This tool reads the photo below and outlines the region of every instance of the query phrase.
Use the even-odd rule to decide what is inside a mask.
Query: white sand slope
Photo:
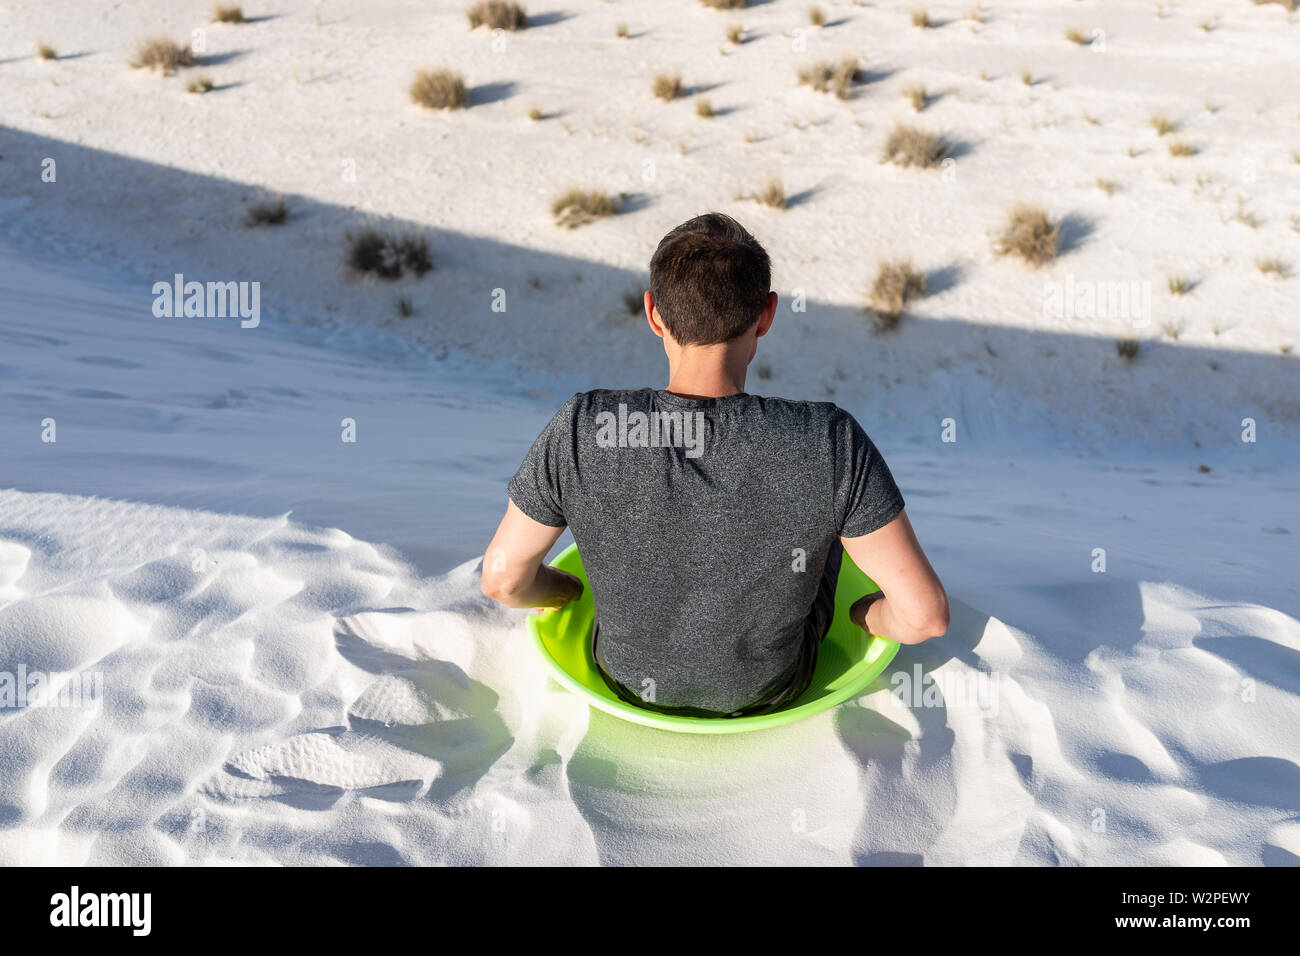
[[[1260,275],[1255,260],[1275,255],[1299,270],[1300,173],[1293,80],[1300,25],[1280,7],[1246,3],[986,2],[986,24],[963,21],[968,4],[930,4],[937,29],[912,29],[908,3],[823,2],[832,24],[804,34],[807,4],[776,0],[743,12],[747,43],[723,46],[724,15],[685,0],[558,3],[503,47],[465,27],[460,2],[285,2],[247,26],[207,28],[209,95],[123,66],[138,36],[204,26],[210,3],[136,0],[101,9],[52,0],[0,12],[0,863],[337,863],[1300,864],[1300,596],[1295,577],[1299,518],[1296,282]],[[806,295],[807,312],[783,309],[748,385],[755,392],[837,400],[861,419],[891,461],[919,533],[955,601],[950,634],[899,656],[885,680],[830,714],[758,734],[710,739],[663,734],[594,713],[551,681],[529,645],[522,612],[505,612],[478,594],[476,560],[504,506],[504,484],[542,424],[573,389],[661,383],[662,356],[622,303],[664,230],[709,207],[737,213],[771,249],[784,302]],[[342,271],[343,233],[372,218],[429,230],[436,269],[422,280],[359,281]],[[153,317],[151,285],[179,271],[194,279],[262,283],[262,323]],[[1038,273],[992,256],[989,234],[1015,199],[1042,202],[1067,225],[1063,256]],[[1046,314],[1044,283],[1150,282],[1150,325]],[[860,304],[877,262],[910,255],[933,281],[893,335],[874,335]],[[898,118],[947,133],[960,145],[954,178],[879,165],[880,141]],[[547,207],[569,182],[630,194],[624,214],[571,233],[554,227]],[[473,105],[461,114],[424,114],[405,97],[412,69],[445,63],[466,73]],[[850,51],[864,55],[869,78],[846,103],[794,86],[797,63]],[[712,121],[649,97],[649,76],[672,68],[720,111]],[[278,229],[245,229],[243,213],[265,190],[288,194],[292,216]],[[782,213],[734,197],[778,175],[795,201]],[[1166,113],[1199,152],[1175,159],[1148,119]],[[18,674],[40,676],[51,698],[4,699]],[[1068,25],[1105,30],[1105,47],[1078,48],[1063,38]],[[915,80],[941,95],[916,117],[901,96]],[[1139,361],[1119,362],[1115,338],[1141,338]],[[66,57],[42,63],[31,52],[42,36]],[[1196,281],[1185,297],[1165,292],[1171,274]]]
[[[1170,584],[1142,588],[1144,631],[1133,646],[1102,645],[1075,659],[958,601],[948,637],[900,656],[893,679],[835,712],[769,732],[725,738],[674,737],[592,712],[549,680],[526,643],[519,618],[476,596],[473,561],[436,580],[422,579],[392,555],[337,531],[311,531],[285,519],[250,519],[62,496],[5,492],[3,646],[0,670],[102,675],[104,695],[98,707],[27,706],[0,716],[5,773],[0,786],[0,860],[6,863],[879,863],[1253,863],[1298,861],[1296,735],[1300,622],[1257,604],[1224,606]],[[902,679],[924,672],[921,687]]]
[[[900,654],[886,681],[835,712],[772,732],[723,738],[675,737],[594,713],[549,680],[528,643],[521,612],[505,612],[478,594],[474,559],[441,577],[424,570],[447,552],[473,553],[497,519],[504,479],[554,403],[515,396],[469,403],[457,398],[476,382],[434,360],[396,362],[380,336],[352,338],[344,367],[325,332],[267,330],[257,351],[238,350],[238,327],[159,322],[128,307],[138,287],[101,271],[75,278],[12,251],[0,273],[0,301],[13,303],[0,386],[8,474],[18,486],[82,488],[83,493],[0,492],[0,673],[50,673],[54,684],[100,687],[100,707],[8,706],[0,710],[0,861],[36,863],[328,862],[827,863],[1297,863],[1297,824],[1300,633],[1293,576],[1295,473],[1268,443],[1243,459],[1219,452],[1208,475],[1178,453],[1130,460],[1068,456],[1007,460],[1007,452],[884,441],[936,563],[957,600],[947,637]],[[318,522],[363,527],[402,543],[402,552],[288,518],[299,503]],[[357,446],[339,443],[338,415],[350,411],[360,420]],[[59,422],[56,443],[38,441],[46,414]],[[439,385],[418,385],[419,369],[444,368]],[[1105,575],[1088,570],[1096,546],[1109,554]],[[193,510],[207,502],[262,518]]]

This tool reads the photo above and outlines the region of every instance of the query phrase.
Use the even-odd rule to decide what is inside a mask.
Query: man
[[[622,699],[659,712],[689,716],[733,717],[769,712],[793,702],[810,684],[819,646],[831,622],[842,548],[882,589],[853,604],[852,621],[869,632],[911,645],[945,633],[949,620],[946,593],[918,543],[887,465],[857,421],[833,404],[759,397],[745,392],[746,371],[778,308],[766,251],[738,222],[715,212],[690,220],[664,236],[652,258],[644,306],[650,327],[662,340],[670,367],[667,389],[599,390],[574,395],[545,427],[509,485],[508,509],[483,559],[482,591],[508,607],[557,608],[582,594],[579,579],[542,563],[566,525],[572,530],[591,584],[597,616],[593,653],[605,680]]]

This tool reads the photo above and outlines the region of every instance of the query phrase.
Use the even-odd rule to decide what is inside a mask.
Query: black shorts
[[[812,605],[805,621],[801,653],[792,666],[759,695],[755,701],[733,712],[723,713],[692,707],[665,707],[643,700],[640,696],[605,673],[595,652],[599,634],[599,618],[596,614],[593,624],[592,650],[597,669],[607,685],[620,699],[643,709],[674,716],[717,718],[731,718],[769,713],[787,706],[798,699],[811,685],[821,643],[828,632],[834,616],[835,595],[843,553],[842,545],[836,540],[831,549]]]

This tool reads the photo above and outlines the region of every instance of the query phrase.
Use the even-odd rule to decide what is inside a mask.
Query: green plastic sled
[[[776,712],[741,718],[706,718],[665,715],[626,703],[609,689],[596,668],[591,649],[594,609],[592,591],[576,545],[569,545],[551,564],[580,577],[585,586],[581,599],[554,611],[528,617],[528,625],[536,646],[556,681],[595,707],[623,720],[674,732],[711,734],[753,731],[790,723],[833,707],[862,692],[886,668],[899,649],[897,642],[869,635],[849,620],[849,607],[862,595],[879,589],[844,553],[835,599],[833,624],[822,644],[811,686],[796,702]]]

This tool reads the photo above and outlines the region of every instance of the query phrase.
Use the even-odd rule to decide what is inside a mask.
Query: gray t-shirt
[[[768,691],[799,658],[804,629],[828,555],[839,536],[856,537],[877,530],[898,515],[905,504],[885,462],[855,418],[832,403],[795,401],[744,394],[697,400],[646,387],[638,390],[596,390],[572,396],[543,430],[509,485],[509,497],[525,514],[546,525],[570,527],[587,571],[600,623],[599,661],[608,676],[631,689],[652,688],[655,704],[725,713],[741,709]]]

